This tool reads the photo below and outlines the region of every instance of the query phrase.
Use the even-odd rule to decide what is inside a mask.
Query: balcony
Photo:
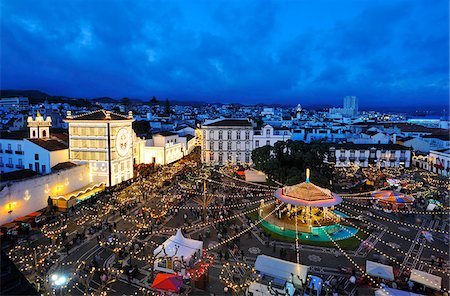
[[[356,157],[354,156],[350,156],[349,159],[350,161],[354,162],[356,159]]]
[[[16,165],[15,167],[19,169],[24,169],[24,165]]]
[[[15,151],[15,154],[23,155],[24,153],[24,151]]]
[[[5,150],[5,153],[8,154],[12,154],[13,153],[12,150]]]
[[[363,156],[361,156],[357,159],[361,162],[365,162],[367,159],[367,157]]]
[[[389,159],[389,161],[396,161],[397,157],[396,159],[396,156],[390,156]]]
[[[6,164],[5,166],[9,168],[13,168],[15,166],[12,164]]]
[[[347,157],[343,156],[345,157],[341,156],[339,158],[340,163],[341,162],[345,162],[347,159]]]
[[[401,156],[399,160],[402,162],[406,161],[406,157],[405,156]]]

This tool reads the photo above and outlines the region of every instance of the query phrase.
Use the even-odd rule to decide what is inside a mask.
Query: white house
[[[141,144],[141,163],[146,163],[148,164],[153,163],[163,165],[169,164],[178,160],[189,154],[195,148],[195,137],[191,135],[181,136],[176,133],[164,131],[153,135],[151,139],[144,140]]]
[[[276,142],[281,141],[286,141],[291,139],[291,131],[287,128],[275,128],[270,125],[266,124],[259,130],[254,130],[253,143],[253,148],[255,149],[267,145],[273,146]]]
[[[1,132],[0,137],[0,172],[5,173],[23,169],[29,169],[41,174],[47,174],[51,172],[51,168],[60,163],[68,161],[68,154],[67,134],[50,135],[51,120],[48,116],[45,120],[38,112],[36,118],[28,117],[28,121],[27,119],[29,130],[25,131]]]

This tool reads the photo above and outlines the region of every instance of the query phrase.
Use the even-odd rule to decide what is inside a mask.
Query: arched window
[[[34,139],[36,136],[36,131],[33,130],[32,135]]]
[[[43,130],[43,134],[42,134],[44,138],[47,137],[47,133],[46,130]]]

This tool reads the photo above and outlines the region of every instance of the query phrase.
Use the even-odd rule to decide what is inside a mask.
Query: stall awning
[[[394,280],[393,267],[388,265],[386,265],[368,260],[366,262],[366,273],[369,275],[385,279],[392,281]]]
[[[414,269],[412,269],[410,277],[410,280],[428,287],[436,290],[440,290],[441,286],[442,278],[438,276],[425,272]]]
[[[300,282],[300,280],[304,282],[306,281],[309,266],[299,264],[283,260],[265,255],[259,255],[256,260],[254,269],[261,274],[269,276],[287,281],[293,274],[295,276],[292,278],[293,282]]]
[[[250,169],[245,171],[245,179],[247,182],[264,183],[267,181],[267,175],[264,173],[260,171],[252,169]]]
[[[53,200],[63,199],[67,201],[71,199],[76,198],[82,200],[93,194],[104,190],[105,186],[105,185],[104,181],[100,183],[91,183],[77,190],[63,195],[52,197]]]

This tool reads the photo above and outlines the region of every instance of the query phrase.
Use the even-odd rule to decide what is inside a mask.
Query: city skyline
[[[364,106],[370,106],[366,102],[376,101],[378,106],[419,106],[425,101],[428,106],[448,106],[448,3],[439,0],[431,7],[424,1],[385,1],[374,3],[359,1],[341,1],[338,5],[330,1],[308,2],[249,2],[244,5],[237,2],[199,2],[188,4],[176,1],[164,2],[139,2],[131,6],[121,2],[110,2],[107,8],[103,2],[73,2],[68,5],[49,1],[38,4],[26,1],[2,2],[2,13],[1,89],[38,89],[53,95],[89,98],[107,96],[115,98],[128,97],[135,99],[147,100],[153,96],[181,101],[187,101],[296,104],[340,106],[345,95],[356,95]]]

